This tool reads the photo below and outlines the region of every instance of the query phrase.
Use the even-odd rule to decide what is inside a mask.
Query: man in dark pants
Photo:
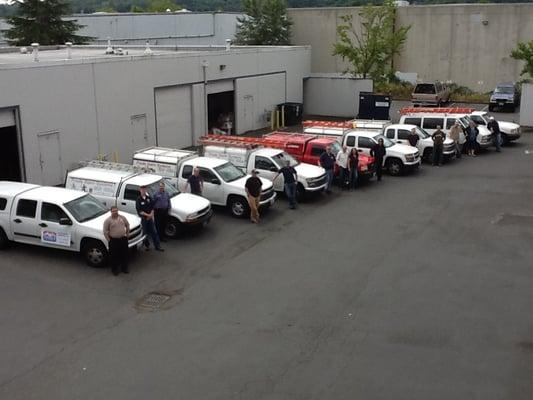
[[[165,190],[165,184],[162,180],[159,185],[159,192],[154,195],[154,213],[156,228],[160,238],[160,241],[166,242],[165,235],[165,231],[167,224],[168,217],[171,206],[169,194]]]
[[[144,242],[145,249],[147,252],[150,248],[150,243],[148,237],[152,239],[154,246],[157,251],[164,251],[160,245],[160,240],[155,226],[154,217],[154,203],[147,191],[145,186],[140,186],[140,194],[136,201],[136,210],[141,219],[141,224],[144,232],[147,236]]]
[[[296,202],[297,180],[297,173],[295,169],[290,165],[290,161],[286,159],[286,165],[281,168],[278,172],[273,178],[273,182],[277,179],[280,174],[282,174],[284,178],[284,190],[289,202],[289,209],[296,209]]]
[[[128,220],[123,216],[118,214],[118,208],[115,206],[111,206],[111,216],[104,221],[103,232],[109,246],[109,259],[113,275],[117,276],[121,270],[124,273],[129,273],[128,263],[129,259],[128,238],[130,230],[130,226]]]
[[[415,147],[417,147],[417,144],[420,138],[416,132],[416,128],[412,128],[408,136],[408,141],[410,146]]]
[[[443,151],[443,144],[446,137],[444,132],[442,132],[441,127],[438,125],[436,131],[432,135],[433,145],[434,143],[433,150],[433,166],[437,166],[440,167],[442,163]]]
[[[488,122],[487,127],[492,133],[493,139],[493,143],[496,148],[496,152],[501,152],[501,132],[499,127],[499,123],[495,120],[493,116],[489,117],[489,124]]]
[[[381,182],[382,175],[383,163],[384,157],[386,153],[386,150],[384,146],[384,142],[382,138],[378,139],[378,143],[373,146],[370,151],[370,155],[375,158],[376,172],[377,180]]]
[[[203,180],[201,176],[200,177],[200,172],[199,168],[195,167],[193,168],[193,172],[191,175],[187,180],[187,185],[190,186],[190,190],[191,194],[194,194],[200,196],[202,195],[203,187]]]
[[[333,180],[334,174],[334,170],[336,159],[334,155],[331,151],[331,146],[327,146],[326,151],[321,154],[319,160],[318,165],[323,167],[326,172],[327,180],[326,193],[331,194],[331,187]]]

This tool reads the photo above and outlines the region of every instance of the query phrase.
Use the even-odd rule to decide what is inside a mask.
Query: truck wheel
[[[403,167],[403,163],[398,158],[387,159],[386,167],[389,174],[393,176],[397,176],[401,174]]]
[[[169,219],[165,228],[165,235],[170,238],[174,239],[180,236],[183,231],[183,226],[179,220],[175,218],[169,218]]]
[[[4,249],[8,247],[9,243],[7,236],[4,231],[3,228],[0,228],[0,249]]]
[[[237,218],[242,218],[246,216],[250,212],[248,202],[244,197],[240,196],[232,196],[228,202],[228,207],[232,215]]]
[[[307,198],[307,194],[304,187],[301,183],[298,183],[297,186],[296,193],[296,197],[298,202],[302,202],[306,200]]]
[[[423,154],[423,161],[427,163],[431,163],[432,161],[433,149],[431,148],[426,148]]]
[[[108,252],[105,246],[100,241],[96,240],[87,240],[82,247],[82,254],[86,262],[89,266],[97,268],[106,266],[108,256]]]

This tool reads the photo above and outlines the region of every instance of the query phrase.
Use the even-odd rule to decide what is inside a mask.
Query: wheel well
[[[386,161],[386,165],[390,165],[389,164],[394,161],[399,161],[403,166],[403,163],[401,159],[397,157],[393,157],[395,156],[391,157],[388,157]]]
[[[84,249],[89,243],[94,242],[99,243],[105,247],[107,250],[107,246],[100,240],[93,238],[84,237],[81,241],[80,244],[80,251],[83,251]]]
[[[239,198],[245,201],[246,203],[246,198],[244,196],[235,194],[230,194],[227,199],[227,203],[226,201],[227,206],[229,206],[233,199],[239,199]]]

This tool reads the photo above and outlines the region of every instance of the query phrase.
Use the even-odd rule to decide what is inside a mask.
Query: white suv
[[[415,125],[399,124],[391,124],[386,127],[384,133],[385,137],[396,143],[409,145],[408,138],[412,129],[415,129],[415,133],[419,136],[419,140],[417,143],[417,147],[421,155],[423,160],[427,162],[431,161],[433,153],[433,147],[434,145],[433,140],[429,134],[421,128]],[[453,140],[446,138],[443,145],[443,154],[445,158],[453,158],[455,154],[455,145]]]
[[[370,151],[373,146],[378,143],[378,139],[382,138],[386,149],[386,153],[383,161],[383,165],[387,170],[389,174],[397,176],[405,172],[419,167],[420,163],[420,154],[417,148],[402,144],[397,144],[387,138],[380,133],[373,131],[365,131],[351,130],[345,133],[343,140],[343,144],[349,148],[355,147],[365,154],[370,155]]]

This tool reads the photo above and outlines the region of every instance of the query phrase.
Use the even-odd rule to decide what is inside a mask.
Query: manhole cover
[[[171,295],[162,293],[155,292],[151,292],[141,298],[137,305],[138,308],[144,309],[149,311],[152,310],[154,311],[157,310],[164,304],[171,299]]]

